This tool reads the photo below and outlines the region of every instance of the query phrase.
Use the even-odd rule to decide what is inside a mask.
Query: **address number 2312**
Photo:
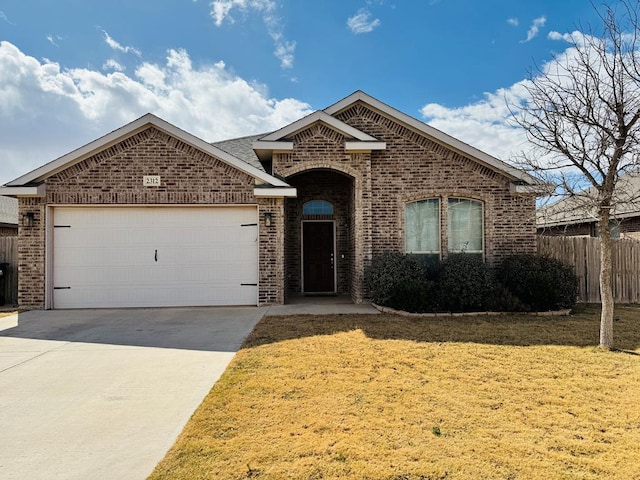
[[[143,186],[150,186],[148,187],[155,186],[160,186],[161,184],[161,177],[156,175],[152,175],[148,176],[143,176]]]

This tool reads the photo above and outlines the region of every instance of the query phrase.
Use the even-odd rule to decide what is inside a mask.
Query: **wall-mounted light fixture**
[[[273,218],[273,214],[269,212],[265,212],[267,213],[264,213],[264,222],[266,227],[270,227],[272,226]]]
[[[23,215],[22,219],[22,223],[23,227],[33,227],[35,222],[35,213],[33,212],[27,212]]]

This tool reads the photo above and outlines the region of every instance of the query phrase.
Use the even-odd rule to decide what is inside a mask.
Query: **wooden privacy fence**
[[[538,253],[547,255],[574,266],[579,280],[579,302],[596,303],[601,302],[599,289],[600,255],[600,242],[599,238],[583,237],[562,237],[538,236]],[[618,303],[640,303],[640,241],[627,239],[613,240],[612,263],[612,280],[614,301]]]
[[[4,289],[5,305],[17,304],[18,282],[17,268],[18,264],[18,236],[14,237],[0,237],[0,263],[6,262],[10,264],[6,272],[6,275],[4,279]]]

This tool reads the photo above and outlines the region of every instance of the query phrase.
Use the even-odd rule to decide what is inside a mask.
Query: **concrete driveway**
[[[189,418],[224,370],[244,339],[266,311],[254,307],[208,308],[48,311],[33,311],[0,319],[0,479],[145,479],[171,446]]]

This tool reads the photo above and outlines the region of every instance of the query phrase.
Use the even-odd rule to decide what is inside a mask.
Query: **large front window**
[[[406,243],[405,248],[407,253],[430,254],[439,254],[440,250],[440,211],[438,199],[429,199],[410,203],[406,205],[405,214],[406,236]]]
[[[440,255],[441,251],[440,241],[442,229],[446,228],[446,248],[448,252],[482,254],[484,249],[483,213],[483,204],[477,201],[459,198],[448,198],[446,202],[446,216],[448,222],[444,222],[439,199],[427,199],[405,204],[405,252],[415,254]]]
[[[448,251],[458,253],[482,253],[483,249],[483,207],[481,203],[476,201],[456,198],[452,198],[448,200]]]

